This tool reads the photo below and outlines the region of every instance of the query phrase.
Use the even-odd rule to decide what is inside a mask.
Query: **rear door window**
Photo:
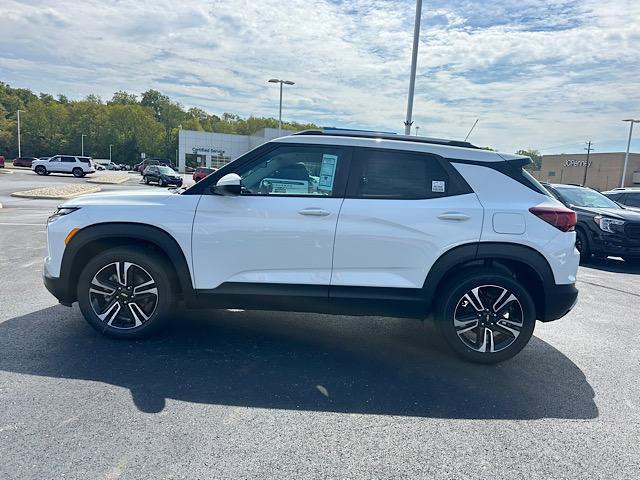
[[[387,150],[358,149],[349,182],[349,197],[387,199],[422,199],[442,197],[451,194],[450,176],[437,157],[427,154]]]

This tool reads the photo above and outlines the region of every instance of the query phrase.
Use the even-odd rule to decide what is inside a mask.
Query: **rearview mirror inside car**
[[[241,191],[241,177],[235,173],[229,173],[220,178],[217,182],[212,188],[212,193],[218,195],[231,196],[235,196],[240,195]]]

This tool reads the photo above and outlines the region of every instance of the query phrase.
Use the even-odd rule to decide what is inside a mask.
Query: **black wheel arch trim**
[[[173,236],[165,230],[159,227],[131,222],[109,222],[91,225],[80,230],[72,239],[66,247],[63,255],[59,280],[58,293],[64,298],[57,297],[63,303],[70,303],[76,300],[74,271],[77,267],[78,254],[85,247],[95,242],[114,240],[134,240],[147,242],[155,245],[166,254],[176,273],[180,289],[186,301],[193,301],[195,295],[190,271],[185,254]]]
[[[551,267],[545,257],[533,248],[523,245],[506,242],[477,242],[457,246],[442,254],[430,270],[423,287],[426,303],[431,305],[444,278],[457,268],[473,262],[490,261],[511,261],[526,265],[536,272],[539,281],[543,289],[541,303],[536,302],[536,315],[539,320],[546,321],[554,320],[566,314],[575,303],[577,292],[573,284],[563,285],[557,285]],[[558,291],[563,291],[566,295],[558,295]]]

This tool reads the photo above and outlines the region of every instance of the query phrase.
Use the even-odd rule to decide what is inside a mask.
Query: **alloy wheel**
[[[481,353],[493,353],[501,351],[512,345],[518,338],[524,326],[524,314],[522,306],[515,294],[506,288],[495,285],[482,285],[472,289],[464,294],[457,303],[454,314],[454,327],[458,337],[467,347]]]
[[[89,288],[89,301],[96,316],[108,326],[119,329],[129,329],[138,327],[144,324],[154,313],[158,304],[158,289],[155,281],[148,271],[135,263],[127,262],[113,262],[103,267],[94,275]]]

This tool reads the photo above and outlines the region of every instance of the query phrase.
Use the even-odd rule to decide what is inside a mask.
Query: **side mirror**
[[[229,173],[220,178],[217,182],[212,188],[212,193],[217,195],[230,196],[237,196],[241,194],[241,177],[235,173]]]

